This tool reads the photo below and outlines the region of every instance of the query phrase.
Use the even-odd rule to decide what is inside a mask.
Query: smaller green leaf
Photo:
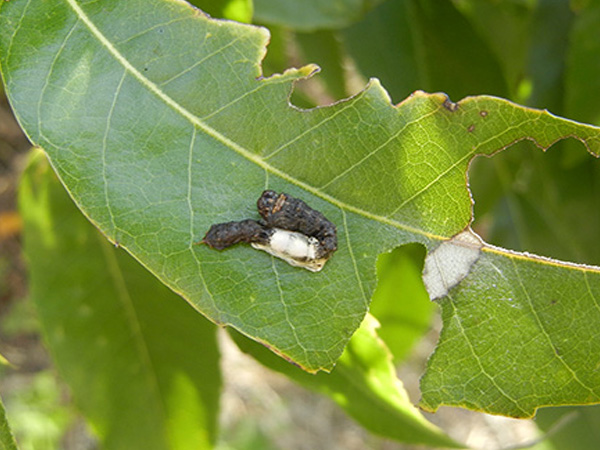
[[[584,121],[595,124],[600,124],[600,106],[598,101],[590,101],[591,98],[597,98],[600,94],[600,39],[598,39],[598,30],[600,26],[600,1],[595,0],[587,3],[584,9],[577,13],[569,39],[569,46],[567,56],[565,87],[565,94],[566,110],[568,114],[578,120]]]
[[[24,219],[25,253],[29,262],[31,295],[36,304],[46,341],[61,374],[72,390],[76,402],[96,430],[106,448],[180,449],[209,448],[215,440],[220,384],[215,328],[180,298],[170,291],[123,251],[115,249],[84,218],[69,198],[41,153],[36,153],[24,175],[20,191],[20,207]]]
[[[300,2],[295,0],[254,0],[255,12],[255,18],[264,23],[287,26],[300,31],[313,31],[319,29],[341,28],[357,20],[370,8],[383,0],[305,0]]]
[[[532,80],[533,90],[527,102],[530,106],[543,107],[558,113],[563,112],[565,58],[568,48],[570,32],[574,16],[567,2],[548,0],[538,1],[538,6],[533,16],[531,27],[531,45],[527,70]]]
[[[366,77],[377,77],[395,102],[401,101],[416,89],[425,88],[426,78],[423,73],[424,67],[419,63],[418,49],[414,41],[415,37],[410,22],[408,5],[407,1],[388,1],[370,11],[362,20],[345,29],[340,32],[346,51],[353,59],[359,71]],[[383,34],[380,30],[387,30]]]
[[[506,253],[493,247],[485,247],[467,278],[440,301],[444,326],[435,352],[429,359],[426,372],[421,379],[421,408],[432,412],[442,405],[459,406],[475,410],[521,418],[534,417],[537,408],[552,405],[600,403],[600,340],[598,335],[600,286],[600,270],[590,266],[580,266],[518,253]]]
[[[318,31],[311,33],[296,33],[297,41],[305,57],[303,60],[318,64],[322,71],[320,77],[325,84],[329,93],[337,100],[347,97],[345,73],[343,65],[343,56],[340,45],[336,35],[330,31]]]
[[[330,397],[351,416],[370,431],[386,437],[408,443],[456,448],[462,447],[425,419],[410,401],[401,383],[397,378],[391,360],[390,352],[376,334],[377,322],[372,316],[367,315],[361,326],[353,336],[334,369],[328,374],[323,372],[311,375],[277,357],[266,348],[232,330],[231,335],[241,350],[251,355],[265,366],[284,374],[301,385]]]
[[[384,341],[394,356],[395,361],[401,361],[406,357],[415,343],[430,327],[434,305],[430,300],[425,289],[421,275],[425,253],[424,247],[414,244],[401,247],[391,252],[380,255],[377,262],[377,269],[378,285],[373,295],[370,311],[377,319],[381,325],[377,332],[378,336]]]
[[[478,34],[487,44],[498,60],[502,68],[504,77],[507,81],[513,101],[518,95],[518,88],[522,80],[525,69],[531,26],[532,18],[536,5],[542,2],[533,2],[526,0],[521,0],[506,2],[483,2],[479,0],[463,0],[454,4],[468,20]]]
[[[404,0],[395,2],[387,2],[370,12],[364,20],[343,31],[347,50],[355,60],[360,71],[367,77],[378,77],[389,91],[394,101],[399,102],[415,90],[422,89],[430,92],[441,91],[456,99],[476,94],[490,94],[505,96],[508,89],[498,60],[470,23],[449,0]],[[380,33],[381,28],[390,32]]]
[[[4,406],[0,398],[0,450],[17,450],[17,445],[7,420],[6,413]]]
[[[600,441],[600,405],[595,406],[577,407],[542,408],[538,411],[535,420],[540,429],[549,434],[548,438],[556,450],[569,450],[573,449],[582,450],[596,450]]]

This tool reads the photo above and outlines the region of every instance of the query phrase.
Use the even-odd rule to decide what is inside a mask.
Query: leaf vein
[[[458,159],[441,172],[427,184],[401,203],[397,208],[388,215],[388,217],[392,217],[408,204],[428,190],[432,186],[465,161],[477,155],[478,150],[493,140],[498,138],[498,136],[493,136],[488,139],[481,142],[460,158]],[[522,126],[529,121],[523,121],[525,122],[520,122],[518,126],[507,127],[503,134],[505,134],[514,129]],[[538,119],[532,119],[531,121]]]
[[[270,153],[263,157],[263,161],[267,162],[266,161],[273,157],[281,151],[299,140],[308,134],[318,129],[323,126],[343,112],[344,112],[348,109],[353,107],[353,103],[349,101],[345,103],[336,111],[335,111],[329,116],[323,119],[314,125],[305,130],[297,135],[292,139],[286,142],[279,147],[275,149]]]
[[[365,308],[368,308],[369,300],[366,295],[364,289],[361,279],[356,260],[352,247],[350,240],[350,234],[348,229],[347,216],[346,212],[342,209],[340,209],[342,213],[345,234],[348,251],[352,262],[355,274],[361,294],[363,298]]]
[[[16,26],[15,26],[13,34],[10,38],[5,57],[5,60],[8,62],[10,58],[10,54],[12,53],[12,49],[15,38],[20,31],[25,17],[27,17],[27,12],[33,0],[28,0],[26,4],[23,9],[23,12]],[[8,79],[8,76],[4,79],[5,83]]]
[[[102,160],[102,178],[104,185],[103,187],[105,200],[105,206],[109,215],[113,230],[112,231],[113,237],[116,238],[116,232],[117,228],[113,211],[110,203],[109,192],[109,185],[107,171],[107,162],[106,157],[108,142],[108,136],[110,133],[112,120],[117,101],[125,79],[127,75],[125,69],[115,91],[111,105],[107,115],[106,126],[103,137],[102,142],[101,156]]]
[[[152,31],[156,29],[160,29],[162,27],[166,27],[172,24],[188,20],[187,16],[186,18],[177,18],[166,22],[158,23],[149,27],[138,33],[131,35],[125,39],[119,40],[121,41],[116,41],[116,45],[123,45],[128,43],[138,38],[143,36]]]
[[[288,308],[288,304],[285,300],[284,292],[281,286],[280,279],[275,263],[275,257],[271,256],[272,270],[273,270],[281,304],[282,304],[286,322],[289,326],[291,331],[298,346],[303,352],[305,360],[308,360],[308,356],[306,348],[303,346],[301,341],[298,336],[296,327],[291,320]]]
[[[167,85],[173,81],[188,73],[194,69],[198,67],[211,58],[219,54],[226,49],[241,40],[239,36],[225,45],[217,49],[211,53],[206,55],[195,63],[190,66],[184,70],[175,75],[159,84],[158,86],[163,87]]]
[[[134,303],[126,283],[120,266],[115,254],[101,235],[96,234],[101,241],[101,245],[106,261],[106,266],[114,285],[117,294],[117,298],[124,308],[126,317],[128,317],[131,328],[132,335],[137,348],[141,364],[144,364],[148,369],[141,372],[147,374],[145,378],[155,392],[159,406],[160,413],[163,418],[162,423],[167,423],[166,418],[167,418],[166,407],[157,376],[157,372],[152,360],[150,351],[147,344]]]
[[[242,95],[232,100],[226,104],[220,107],[207,115],[203,116],[200,120],[205,121],[211,118],[227,109],[247,97],[253,94],[267,86],[265,83],[260,83],[254,88],[246,92]],[[288,81],[283,78],[277,82],[282,83]],[[270,85],[275,84],[271,81]]]
[[[76,21],[71,28],[67,33],[63,41],[57,51],[49,67],[48,72],[44,80],[44,84],[41,89],[39,99],[37,106],[37,123],[39,137],[40,136],[46,137],[42,130],[42,107],[47,90],[50,85],[50,80],[53,74],[55,66],[60,58],[66,46],[66,45],[77,26],[80,21]]]
[[[515,271],[516,279],[518,280],[520,288],[528,302],[532,314],[543,336],[554,355],[578,384],[596,397],[598,396],[595,391],[580,380],[576,372],[572,369],[558,352],[552,341],[550,334],[546,330],[537,312],[534,307],[533,302],[524,284],[521,276],[518,270],[518,266],[514,260],[511,260]]]
[[[496,381],[487,371],[484,367],[480,357],[476,352],[474,347],[467,333],[457,312],[457,309],[454,300],[449,293],[447,297],[453,309],[453,315],[460,329],[460,333],[464,338],[468,346],[471,353],[475,359],[483,375],[490,380],[492,384],[502,396],[512,402],[517,409],[521,412],[524,417],[528,417],[529,415],[526,411],[522,409],[517,400],[508,395]]]
[[[584,278],[589,295],[593,302],[596,308],[600,311],[600,303],[598,299],[594,294],[591,288],[588,278],[588,274],[587,272],[583,272],[584,274]]]
[[[441,106],[428,113],[421,116],[415,120],[406,122],[406,124],[394,133],[383,143],[368,153],[361,159],[330,180],[325,184],[319,187],[319,189],[325,189],[339,179],[343,177],[353,170],[355,169],[380,151],[393,141],[397,139],[409,126],[416,123],[438,112]]]

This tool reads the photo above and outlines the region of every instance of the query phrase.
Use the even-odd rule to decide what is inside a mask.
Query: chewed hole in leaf
[[[395,361],[401,362],[410,352],[413,346],[431,327],[431,320],[436,307],[430,300],[423,282],[422,273],[426,251],[425,247],[419,244],[408,244],[396,248],[390,252],[379,255],[377,262],[377,286],[374,292],[369,312],[374,315],[381,325],[377,333],[385,342],[392,353]]]

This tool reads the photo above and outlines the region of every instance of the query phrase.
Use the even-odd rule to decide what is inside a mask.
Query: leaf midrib
[[[138,351],[139,360],[145,368],[146,377],[144,377],[154,395],[154,400],[158,405],[159,414],[162,416],[162,423],[167,423],[167,408],[165,404],[165,396],[162,390],[158,377],[158,372],[154,363],[146,336],[142,329],[141,322],[123,274],[123,270],[117,259],[115,252],[109,246],[105,239],[98,233],[95,234],[102,251],[107,271],[110,277],[110,282],[116,293],[115,298],[122,306],[129,325],[135,346]]]

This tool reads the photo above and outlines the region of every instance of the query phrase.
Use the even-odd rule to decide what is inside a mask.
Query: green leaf
[[[484,247],[483,252],[471,269],[470,276],[442,301],[444,326],[438,346],[429,361],[427,371],[421,381],[422,407],[432,411],[442,404],[453,405],[516,417],[531,417],[538,406],[599,403],[600,375],[597,369],[600,364],[600,340],[598,335],[600,284],[600,270],[592,267],[570,265],[556,261],[536,258],[527,254],[515,253],[511,255],[494,247]]]
[[[387,1],[367,13],[362,20],[340,32],[347,52],[353,59],[359,71],[366,77],[377,77],[389,92],[394,102],[399,102],[416,89],[425,88],[424,83],[428,81],[426,73],[426,66],[420,57],[415,35],[417,31],[412,27],[409,15],[409,3],[405,1]],[[386,30],[385,34],[380,30]]]
[[[455,5],[471,24],[479,36],[484,39],[500,64],[509,89],[511,99],[520,98],[518,91],[523,79],[526,68],[527,59],[531,44],[531,31],[534,13],[536,9],[543,2],[532,2],[528,0],[518,0],[507,2],[482,2],[478,0],[463,0],[454,3]],[[544,35],[540,32],[538,38]],[[537,41],[533,45],[540,45]]]
[[[112,240],[121,244],[159,278],[214,321],[230,325],[311,371],[330,370],[365,314],[375,283],[376,255],[414,241],[431,251],[443,245],[430,259],[427,288],[432,296],[451,294],[441,302],[445,319],[444,333],[423,382],[423,404],[432,410],[441,404],[458,404],[499,413],[528,417],[538,405],[599,402],[598,310],[595,295],[600,286],[599,269],[562,263],[508,251],[480,243],[467,230],[452,241],[447,240],[469,226],[472,206],[465,175],[470,161],[477,154],[490,155],[526,138],[545,148],[565,137],[578,137],[594,155],[600,150],[600,130],[492,97],[472,97],[453,104],[442,94],[415,93],[395,108],[376,79],[357,96],[331,106],[301,112],[286,102],[294,81],[313,72],[310,66],[266,79],[257,78],[268,35],[263,29],[208,19],[183,3],[154,0],[113,1],[81,3],[71,0],[51,3],[14,0],[3,4],[0,17],[0,50],[9,99],[32,141],[42,146],[80,209]],[[338,226],[339,249],[321,273],[312,274],[242,245],[222,252],[195,245],[212,223],[256,217],[254,201],[265,187],[290,193],[322,212]],[[565,331],[575,323],[580,331],[576,336]],[[448,286],[446,276],[452,273],[457,285]],[[458,256],[462,273],[453,269]],[[531,373],[544,377],[530,381]]]
[[[583,120],[596,124],[600,124],[600,105],[594,101],[590,101],[590,98],[597,98],[600,93],[600,42],[597,38],[597,31],[600,24],[600,0],[586,2],[586,7],[579,11],[574,21],[571,35],[566,68],[565,93],[566,111],[578,120]]]
[[[304,56],[304,60],[313,62],[319,65],[322,71],[321,77],[326,86],[329,93],[337,100],[347,96],[345,74],[343,64],[343,55],[340,44],[335,33],[328,31],[317,31],[312,33],[296,33],[296,39]]]
[[[409,353],[413,346],[429,329],[434,309],[434,305],[430,300],[424,287],[421,275],[425,249],[419,245],[413,244],[398,248],[391,252],[380,255],[377,264],[377,274],[378,284],[373,296],[369,312],[376,317],[381,326],[377,331],[378,336],[383,340],[393,355],[396,362],[402,361]]]
[[[507,85],[497,58],[465,17],[461,15],[450,0],[403,0],[386,2],[367,14],[365,19],[342,32],[349,53],[355,60],[359,69],[366,77],[378,77],[389,90],[394,101],[399,101],[417,89],[446,92],[451,98],[460,98],[472,94],[484,94],[507,95]]]
[[[12,434],[11,430],[6,417],[6,413],[2,402],[0,398],[0,450],[17,450],[17,445]]]
[[[95,230],[73,205],[42,155],[38,153],[28,167],[22,181],[20,193],[20,207],[25,223],[25,254],[29,261],[31,297],[36,304],[48,346],[62,375],[71,388],[76,402],[92,424],[106,448],[183,449],[209,448],[215,442],[220,382],[214,326],[205,320],[122,251],[114,248]]]
[[[313,31],[319,29],[328,29],[344,27],[361,17],[365,11],[383,0],[305,0],[301,2],[294,0],[254,0],[255,18],[259,21],[270,24],[287,26],[300,31]]]
[[[555,450],[569,450],[573,449],[582,450],[595,450],[600,442],[600,406],[588,406],[581,407],[541,408],[536,415],[536,424],[545,432],[550,433],[548,438]]]
[[[573,20],[573,15],[568,2],[563,2],[551,0],[541,0],[538,5],[533,16],[531,36],[532,42],[529,57],[528,71],[533,83],[533,90],[527,104],[538,107],[543,106],[555,112],[563,110],[564,88],[565,55],[567,51],[569,40],[569,34]]]
[[[445,435],[442,431],[426,420],[411,403],[400,381],[397,379],[390,352],[377,336],[378,323],[372,316],[367,315],[364,322],[353,336],[333,371],[329,374],[321,373],[313,375],[307,373],[275,356],[264,347],[237,333],[232,333],[233,338],[242,351],[251,355],[264,365],[285,375],[305,387],[314,390],[330,397],[351,416],[370,431],[388,438],[399,440],[403,442],[438,447],[462,448],[462,446]]]

